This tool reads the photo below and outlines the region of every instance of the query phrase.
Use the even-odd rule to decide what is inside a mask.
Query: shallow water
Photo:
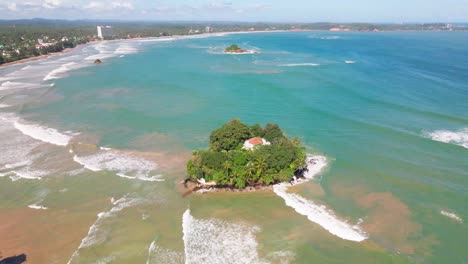
[[[68,54],[0,69],[0,219],[0,248],[4,256],[26,253],[31,263],[215,263],[219,262],[272,263],[370,263],[463,263],[468,256],[464,249],[467,239],[468,150],[467,146],[468,112],[468,34],[463,32],[403,32],[361,33],[291,32],[223,35],[207,38],[101,42],[81,47]],[[178,181],[185,177],[185,165],[192,149],[206,147],[210,131],[232,118],[239,118],[248,123],[277,122],[289,136],[299,137],[308,148],[308,152],[326,156],[326,167],[317,172],[312,181],[277,192],[195,194],[183,199],[178,190]],[[218,52],[233,43],[257,52],[240,56]],[[355,231],[354,236],[341,235],[340,226],[347,232]],[[92,64],[97,57],[104,62],[99,65]],[[331,219],[325,222],[320,219],[324,214]]]

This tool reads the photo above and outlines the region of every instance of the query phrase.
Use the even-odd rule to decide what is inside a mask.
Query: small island
[[[247,53],[252,53],[251,51],[242,49],[236,44],[232,44],[232,45],[228,47],[223,51],[226,53],[240,54]]]
[[[192,185],[192,190],[216,188],[223,189],[261,189],[277,183],[292,181],[303,176],[307,169],[305,149],[297,138],[288,139],[277,124],[268,124],[263,128],[257,124],[250,126],[243,123],[238,119],[234,119],[211,133],[209,149],[193,151],[192,158],[187,164],[188,179],[183,183],[187,186],[190,181]]]

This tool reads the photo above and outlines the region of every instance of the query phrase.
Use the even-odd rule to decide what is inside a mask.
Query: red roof
[[[249,143],[253,145],[256,145],[263,144],[263,142],[261,138],[255,137],[256,138],[252,138],[248,140]]]

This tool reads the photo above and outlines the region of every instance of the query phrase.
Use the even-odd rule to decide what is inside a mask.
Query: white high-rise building
[[[104,39],[106,37],[112,37],[113,35],[112,27],[110,26],[97,26],[97,34],[99,38]]]
[[[206,33],[210,33],[213,32],[213,27],[209,26],[206,26],[205,31]]]

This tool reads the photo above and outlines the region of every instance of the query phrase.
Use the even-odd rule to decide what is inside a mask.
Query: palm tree
[[[249,162],[246,167],[247,182],[251,185],[254,183],[254,179],[253,179],[255,175],[256,171],[256,166],[253,162]]]
[[[265,158],[261,156],[260,156],[256,158],[255,162],[257,177],[257,179],[260,178],[267,168],[267,166],[268,166]]]
[[[229,178],[231,169],[232,169],[232,162],[228,160],[223,163],[223,168],[226,172],[227,173],[227,177]]]

